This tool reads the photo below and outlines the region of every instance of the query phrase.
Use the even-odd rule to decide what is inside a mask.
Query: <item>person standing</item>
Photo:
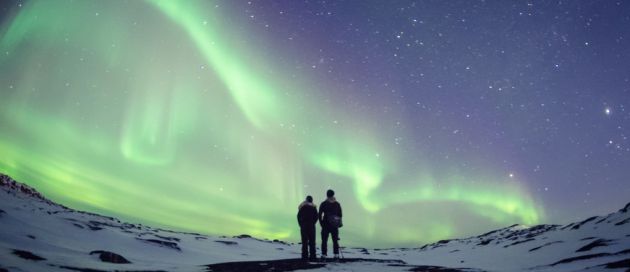
[[[306,200],[301,203],[298,208],[298,212],[297,217],[300,228],[302,248],[302,259],[306,261],[309,257],[311,261],[316,261],[315,234],[316,230],[315,230],[318,219],[318,214],[316,206],[313,202],[313,198],[310,195],[306,197]]]
[[[322,259],[326,260],[327,254],[327,245],[328,237],[332,236],[334,258],[339,259],[339,247],[338,243],[339,237],[339,228],[343,226],[342,221],[342,211],[340,203],[336,201],[335,192],[329,189],[327,192],[327,199],[320,204],[319,216],[320,225],[322,229],[321,232],[321,236],[322,242],[321,247]]]

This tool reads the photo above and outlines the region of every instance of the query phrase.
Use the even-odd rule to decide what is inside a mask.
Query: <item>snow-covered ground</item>
[[[425,246],[419,249],[402,250],[393,255],[412,264],[422,264],[452,266],[459,263],[464,266],[480,268],[491,271],[593,271],[608,270],[604,264],[625,260],[625,268],[618,271],[630,271],[630,203],[624,209],[606,216],[598,216],[589,218],[583,221],[569,224],[564,226],[556,225],[542,225],[526,228],[520,225],[516,225],[494,231],[471,238],[442,241]]]
[[[245,235],[236,237],[216,237],[199,234],[177,232],[136,224],[125,223],[113,218],[72,210],[49,201],[31,188],[0,174],[0,271],[230,271],[489,271],[630,271],[630,204],[619,211],[563,226],[555,225],[541,225],[528,228],[516,225],[470,238],[441,241],[418,248],[371,249],[347,248],[343,250],[347,262],[325,263],[305,263],[293,260],[300,257],[300,245],[254,238]],[[444,267],[459,268],[448,270]]]

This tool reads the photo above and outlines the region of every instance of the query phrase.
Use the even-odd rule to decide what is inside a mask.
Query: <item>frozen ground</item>
[[[630,204],[618,211],[605,216],[597,216],[567,225],[542,225],[531,227],[516,225],[468,238],[441,241],[418,248],[367,249],[361,248],[344,248],[345,261],[304,263],[295,259],[300,257],[300,245],[254,238],[246,235],[231,237],[216,237],[193,233],[183,233],[123,222],[113,218],[72,210],[49,201],[33,189],[2,175],[0,190],[0,271],[369,271],[630,271]]]

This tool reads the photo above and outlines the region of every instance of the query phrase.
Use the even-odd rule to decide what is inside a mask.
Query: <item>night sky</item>
[[[130,221],[210,234],[231,235],[245,233],[261,237],[296,241],[299,235],[295,218],[298,204],[310,193],[319,204],[329,187],[335,190],[344,210],[344,226],[340,234],[345,244],[374,247],[415,246],[440,239],[462,237],[513,224],[565,223],[615,211],[630,200],[630,1],[296,1],[3,1],[0,7],[0,171],[33,186],[52,199],[70,207],[119,217]]]

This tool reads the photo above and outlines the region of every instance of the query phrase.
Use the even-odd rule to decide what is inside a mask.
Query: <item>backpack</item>
[[[328,224],[330,227],[337,228],[341,228],[343,225],[341,216],[333,215],[328,217],[327,218]]]

